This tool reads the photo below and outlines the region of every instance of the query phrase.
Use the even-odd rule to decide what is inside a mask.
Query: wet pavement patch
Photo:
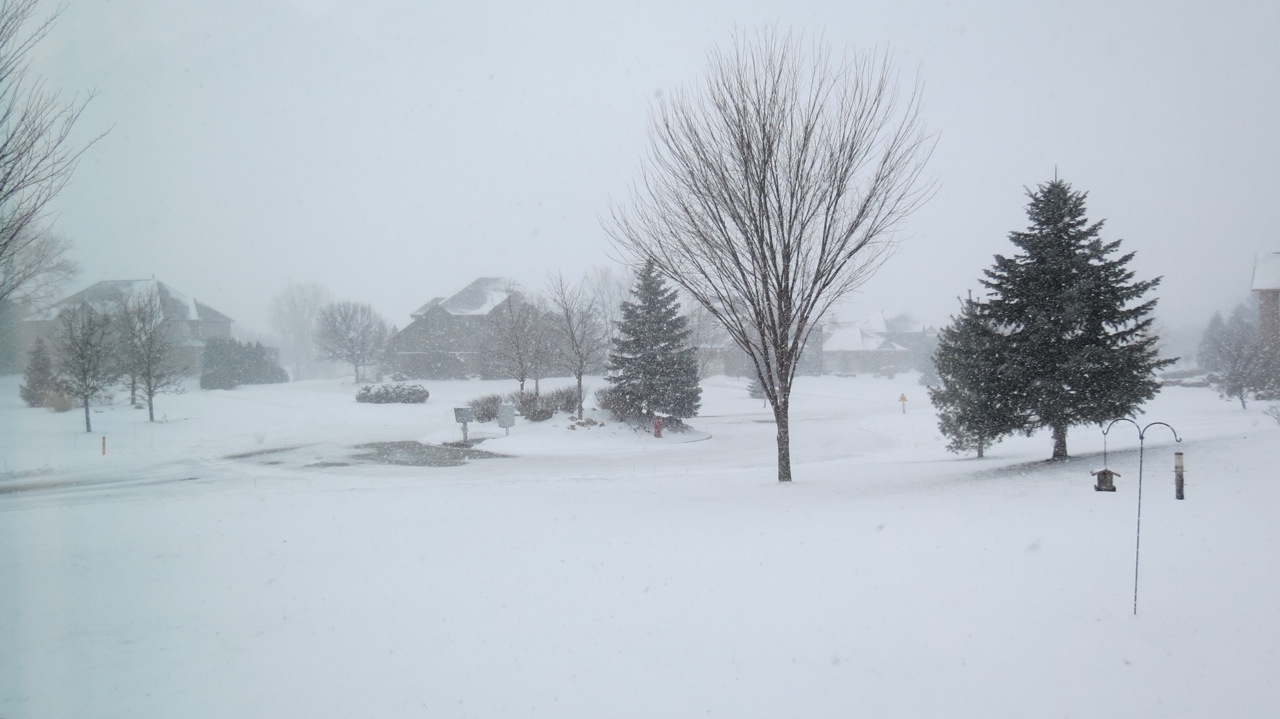
[[[501,458],[508,456],[464,446],[427,445],[414,441],[400,441],[396,442],[380,442],[358,445],[357,449],[364,450],[362,454],[355,455],[353,459],[384,464],[427,467],[448,467],[459,466],[473,459]]]
[[[263,449],[240,453],[226,455],[225,459],[246,459],[266,455],[286,452],[301,448],[308,445],[296,445],[289,446]]]

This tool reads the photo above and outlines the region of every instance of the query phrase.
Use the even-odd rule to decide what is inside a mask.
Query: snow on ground
[[[1280,583],[1274,569],[1280,546],[1277,425],[1256,406],[1246,411],[1204,389],[1168,388],[1142,420],[1168,422],[1184,438],[1188,499],[1172,498],[1172,434],[1156,426],[1146,436],[1138,616],[1133,611],[1138,432],[1119,424],[1108,438],[1109,466],[1121,474],[1116,494],[1093,492],[1090,471],[1101,467],[1102,436],[1094,427],[1071,430],[1072,461],[1047,465],[1048,436],[1008,439],[983,460],[948,455],[915,376],[800,379],[793,402],[795,483],[777,484],[770,412],[746,395],[745,380],[717,377],[704,383],[703,416],[690,421],[697,432],[653,437],[616,424],[570,430],[567,417],[503,430],[472,424],[480,448],[506,456],[441,467],[393,466],[358,460],[365,442],[461,440],[451,407],[511,383],[431,382],[427,405],[359,405],[352,385],[324,380],[159,397],[155,425],[127,406],[96,407],[89,435],[78,412],[58,414],[21,407],[13,377],[0,381],[0,717],[511,717],[1105,717],[1271,717],[1280,707]]]

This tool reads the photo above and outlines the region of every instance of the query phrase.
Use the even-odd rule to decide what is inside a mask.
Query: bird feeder
[[[1094,471],[1090,474],[1098,478],[1095,487],[1095,491],[1100,491],[1115,492],[1116,490],[1113,480],[1114,477],[1120,477],[1118,473],[1106,468]]]

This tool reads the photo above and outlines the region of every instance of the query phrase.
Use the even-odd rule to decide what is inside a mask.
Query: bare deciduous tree
[[[371,365],[380,359],[388,336],[388,324],[368,303],[338,302],[326,305],[320,312],[316,326],[315,345],[327,359],[345,362],[353,366],[356,384],[361,381],[360,369]]]
[[[524,394],[526,381],[535,380],[535,395],[539,389],[538,384],[553,366],[556,353],[552,329],[544,303],[538,298],[530,299],[514,288],[508,288],[508,299],[489,314],[487,346],[492,358],[494,369],[518,380],[520,393]]]
[[[900,96],[897,75],[889,59],[860,53],[834,63],[826,46],[765,30],[752,39],[738,36],[729,52],[713,51],[705,84],[660,99],[651,117],[651,158],[626,208],[615,209],[610,234],[616,245],[637,264],[649,261],[717,318],[753,364],[777,421],[778,481],[790,481],[789,400],[798,361],[812,330],[833,303],[868,279],[886,258],[894,231],[931,193],[920,177],[934,142],[922,126],[919,83]]]
[[[49,233],[28,231],[21,235],[7,247],[0,251],[0,302],[11,300],[22,305],[40,307],[46,306],[55,300],[64,282],[78,273],[78,265],[66,256],[71,244],[67,239]]]
[[[81,400],[83,406],[86,432],[92,432],[89,406],[90,400],[113,385],[120,376],[116,345],[112,330],[113,319],[109,313],[96,311],[90,304],[83,303],[77,306],[62,310],[58,315],[54,347],[57,360],[59,382],[68,394]]]
[[[635,282],[635,273],[629,268],[623,267],[620,272],[617,268],[605,267],[598,267],[589,272],[587,281],[593,301],[600,310],[604,334],[610,341],[617,336],[616,327],[621,318],[623,302],[630,300],[631,288]]]
[[[190,366],[182,362],[178,354],[179,348],[172,317],[166,316],[164,305],[158,291],[152,286],[145,290],[131,293],[121,298],[117,312],[117,333],[123,373],[129,376],[131,383],[131,393],[141,392],[146,399],[149,421],[154,422],[154,401],[157,394],[168,392],[180,393],[183,379],[190,371]],[[131,395],[131,402],[137,399]]]
[[[551,323],[558,336],[557,348],[561,366],[576,378],[577,414],[580,418],[583,413],[583,375],[603,369],[608,358],[609,338],[605,331],[601,310],[585,280],[575,285],[570,285],[561,274],[557,274],[548,281],[548,296],[553,309]]]
[[[75,268],[65,257],[67,242],[48,234],[42,223],[48,203],[66,186],[84,149],[71,146],[70,133],[88,100],[63,101],[38,78],[29,77],[29,56],[53,26],[57,13],[27,30],[27,26],[39,4],[37,0],[0,0],[0,302],[10,297],[35,301]]]
[[[314,341],[316,326],[322,308],[331,303],[331,296],[325,288],[315,283],[290,283],[282,293],[273,299],[270,310],[270,322],[272,329],[280,340],[283,362],[291,368],[292,379],[296,381],[313,375],[315,370],[316,352]]]

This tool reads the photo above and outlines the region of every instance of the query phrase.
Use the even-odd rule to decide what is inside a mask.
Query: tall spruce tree
[[[1046,426],[1053,431],[1053,459],[1066,459],[1068,427],[1081,424],[1100,423],[1130,414],[1159,391],[1154,372],[1176,360],[1158,358],[1157,337],[1151,330],[1154,299],[1142,299],[1161,282],[1159,278],[1137,282],[1127,266],[1134,253],[1115,256],[1121,241],[1105,242],[1099,237],[1103,222],[1089,223],[1085,215],[1086,193],[1073,191],[1068,183],[1057,178],[1028,193],[1029,230],[1009,234],[1020,253],[1011,257],[997,255],[982,284],[990,291],[981,313],[1001,335],[1002,391],[1029,431]]]
[[[669,288],[652,261],[648,262],[637,277],[631,300],[621,303],[622,315],[617,327],[619,335],[613,342],[607,379],[611,386],[611,402],[627,417],[653,417],[656,413],[685,418],[696,415],[700,402],[700,391],[695,350],[687,345],[690,332],[685,318],[680,315],[676,289]]]
[[[978,302],[968,298],[963,302],[961,312],[948,327],[941,330],[933,357],[938,380],[929,387],[929,396],[938,413],[940,431],[949,440],[947,450],[958,453],[973,450],[979,458],[983,457],[985,450],[1005,436],[1022,428],[1024,423],[1010,397],[1003,392],[1003,338],[982,315],[982,305]]]

